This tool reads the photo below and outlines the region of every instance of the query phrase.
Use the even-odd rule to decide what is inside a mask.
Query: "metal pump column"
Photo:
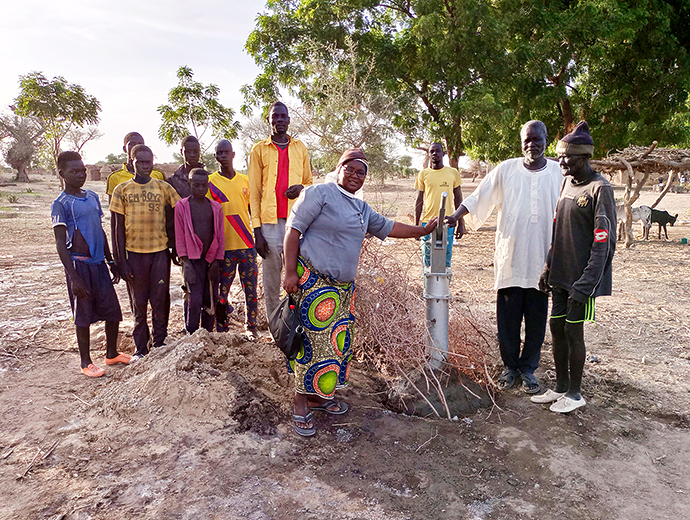
[[[446,268],[447,226],[443,222],[445,217],[446,203],[448,196],[447,192],[443,192],[440,205],[438,224],[430,238],[430,266],[424,268],[424,297],[426,301],[426,322],[428,333],[428,344],[431,351],[431,366],[436,369],[442,369],[447,356],[449,337],[449,301],[451,297],[449,286],[451,274],[450,268]]]

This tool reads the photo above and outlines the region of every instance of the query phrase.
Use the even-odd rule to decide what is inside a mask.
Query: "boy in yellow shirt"
[[[147,319],[147,309],[150,301],[152,311],[153,347],[162,346],[166,338],[169,313],[170,255],[167,247],[173,238],[174,225],[172,211],[165,209],[174,207],[179,198],[174,188],[164,181],[152,179],[153,153],[146,145],[138,144],[131,151],[135,173],[135,178],[119,185],[114,190],[110,208],[115,217],[115,232],[119,271],[128,284],[133,306],[135,323],[133,334],[136,350],[131,362],[137,361],[147,354],[150,335]]]
[[[131,132],[125,135],[124,141],[123,150],[127,156],[127,163],[123,164],[121,169],[111,173],[108,177],[106,183],[106,192],[110,202],[114,190],[116,186],[134,177],[134,169],[132,163],[132,159],[130,155],[131,150],[138,144],[145,144],[144,138],[137,132]],[[164,173],[154,169],[151,173],[151,177],[157,179],[164,180]]]
[[[245,295],[246,311],[245,328],[248,339],[253,341],[256,337],[258,301],[257,296],[257,253],[250,225],[249,204],[249,181],[247,176],[234,171],[233,162],[235,154],[229,140],[220,140],[216,147],[216,158],[221,168],[209,177],[209,190],[207,196],[222,205],[225,219],[225,255],[221,266],[220,283],[220,305],[225,305],[228,310],[228,294],[237,270]],[[217,331],[227,331],[229,324],[226,316],[217,316]]]

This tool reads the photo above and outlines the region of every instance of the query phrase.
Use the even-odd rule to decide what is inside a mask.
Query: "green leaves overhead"
[[[688,111],[690,31],[678,19],[689,14],[684,2],[660,0],[395,0],[384,2],[368,0],[269,0],[245,46],[263,71],[253,84],[244,88],[247,112],[253,105],[265,105],[276,98],[281,87],[306,102],[315,102],[322,93],[314,90],[314,80],[325,66],[336,73],[347,61],[347,47],[353,43],[356,50],[355,67],[373,71],[360,87],[395,99],[396,111],[391,120],[413,145],[423,139],[444,139],[452,158],[466,152],[496,160],[519,153],[519,127],[528,119],[542,119],[553,137],[562,135],[583,117],[589,121],[599,153],[637,141],[644,145],[654,138],[667,145],[688,143],[690,132],[677,114]]]
[[[58,76],[49,81],[41,72],[33,72],[20,77],[20,94],[15,100],[14,112],[22,116],[35,116],[47,123],[54,124],[70,123],[79,126],[98,124],[99,120],[98,115],[101,109],[99,101],[93,96],[87,94],[81,85],[68,83],[64,77]]]

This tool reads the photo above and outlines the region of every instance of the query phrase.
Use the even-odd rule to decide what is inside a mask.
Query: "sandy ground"
[[[135,366],[108,367],[106,376],[95,381],[81,375],[62,268],[54,249],[48,206],[60,190],[56,179],[46,177],[31,184],[0,187],[0,519],[312,519],[328,517],[342,519],[679,519],[690,513],[690,352],[689,249],[680,239],[690,236],[690,195],[668,194],[659,208],[680,214],[677,225],[669,228],[670,241],[649,240],[617,251],[614,263],[614,296],[597,301],[597,323],[585,327],[589,355],[583,391],[589,405],[567,416],[558,416],[530,402],[518,388],[496,395],[496,405],[453,422],[394,414],[384,406],[386,388],[380,377],[359,364],[352,372],[352,385],[341,394],[352,406],[347,416],[316,415],[317,436],[307,440],[297,437],[289,422],[291,386],[280,355],[265,336],[255,344],[244,341],[239,320],[235,333],[182,335],[179,271],[174,269],[170,342]],[[493,315],[493,222],[485,227],[465,236],[454,252],[452,294]],[[372,204],[403,220],[412,212],[414,194],[410,180],[389,183],[382,191],[367,187]],[[132,353],[131,320],[124,285],[117,286],[125,317],[121,330],[121,349]],[[94,362],[104,366],[103,326],[92,327]],[[553,366],[548,336],[538,376],[550,386]],[[87,187],[103,194],[104,182],[88,182]],[[657,194],[645,192],[640,203],[651,203]],[[418,246],[412,241],[395,245],[405,251]]]

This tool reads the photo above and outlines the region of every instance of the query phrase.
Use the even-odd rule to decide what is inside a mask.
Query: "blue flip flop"
[[[339,401],[333,399],[333,400],[326,401],[319,406],[309,407],[310,410],[315,411],[322,411],[332,415],[341,415],[346,413],[349,409],[349,405],[345,402]],[[339,408],[336,410],[332,410],[329,408],[336,404]]]
[[[305,428],[297,425],[297,422],[307,424],[312,421],[313,415],[310,411],[306,416],[296,415],[298,414],[293,414],[293,419],[295,422],[294,427],[296,432],[300,435],[304,437],[308,437],[312,436],[316,433],[316,429],[314,425],[309,428]]]
[[[520,373],[510,369],[506,369],[501,375],[498,379],[497,385],[500,390],[507,390],[513,387]]]
[[[533,374],[527,373],[521,373],[522,382],[522,386],[523,390],[526,394],[536,394],[540,391],[541,387],[539,382],[537,378]]]

